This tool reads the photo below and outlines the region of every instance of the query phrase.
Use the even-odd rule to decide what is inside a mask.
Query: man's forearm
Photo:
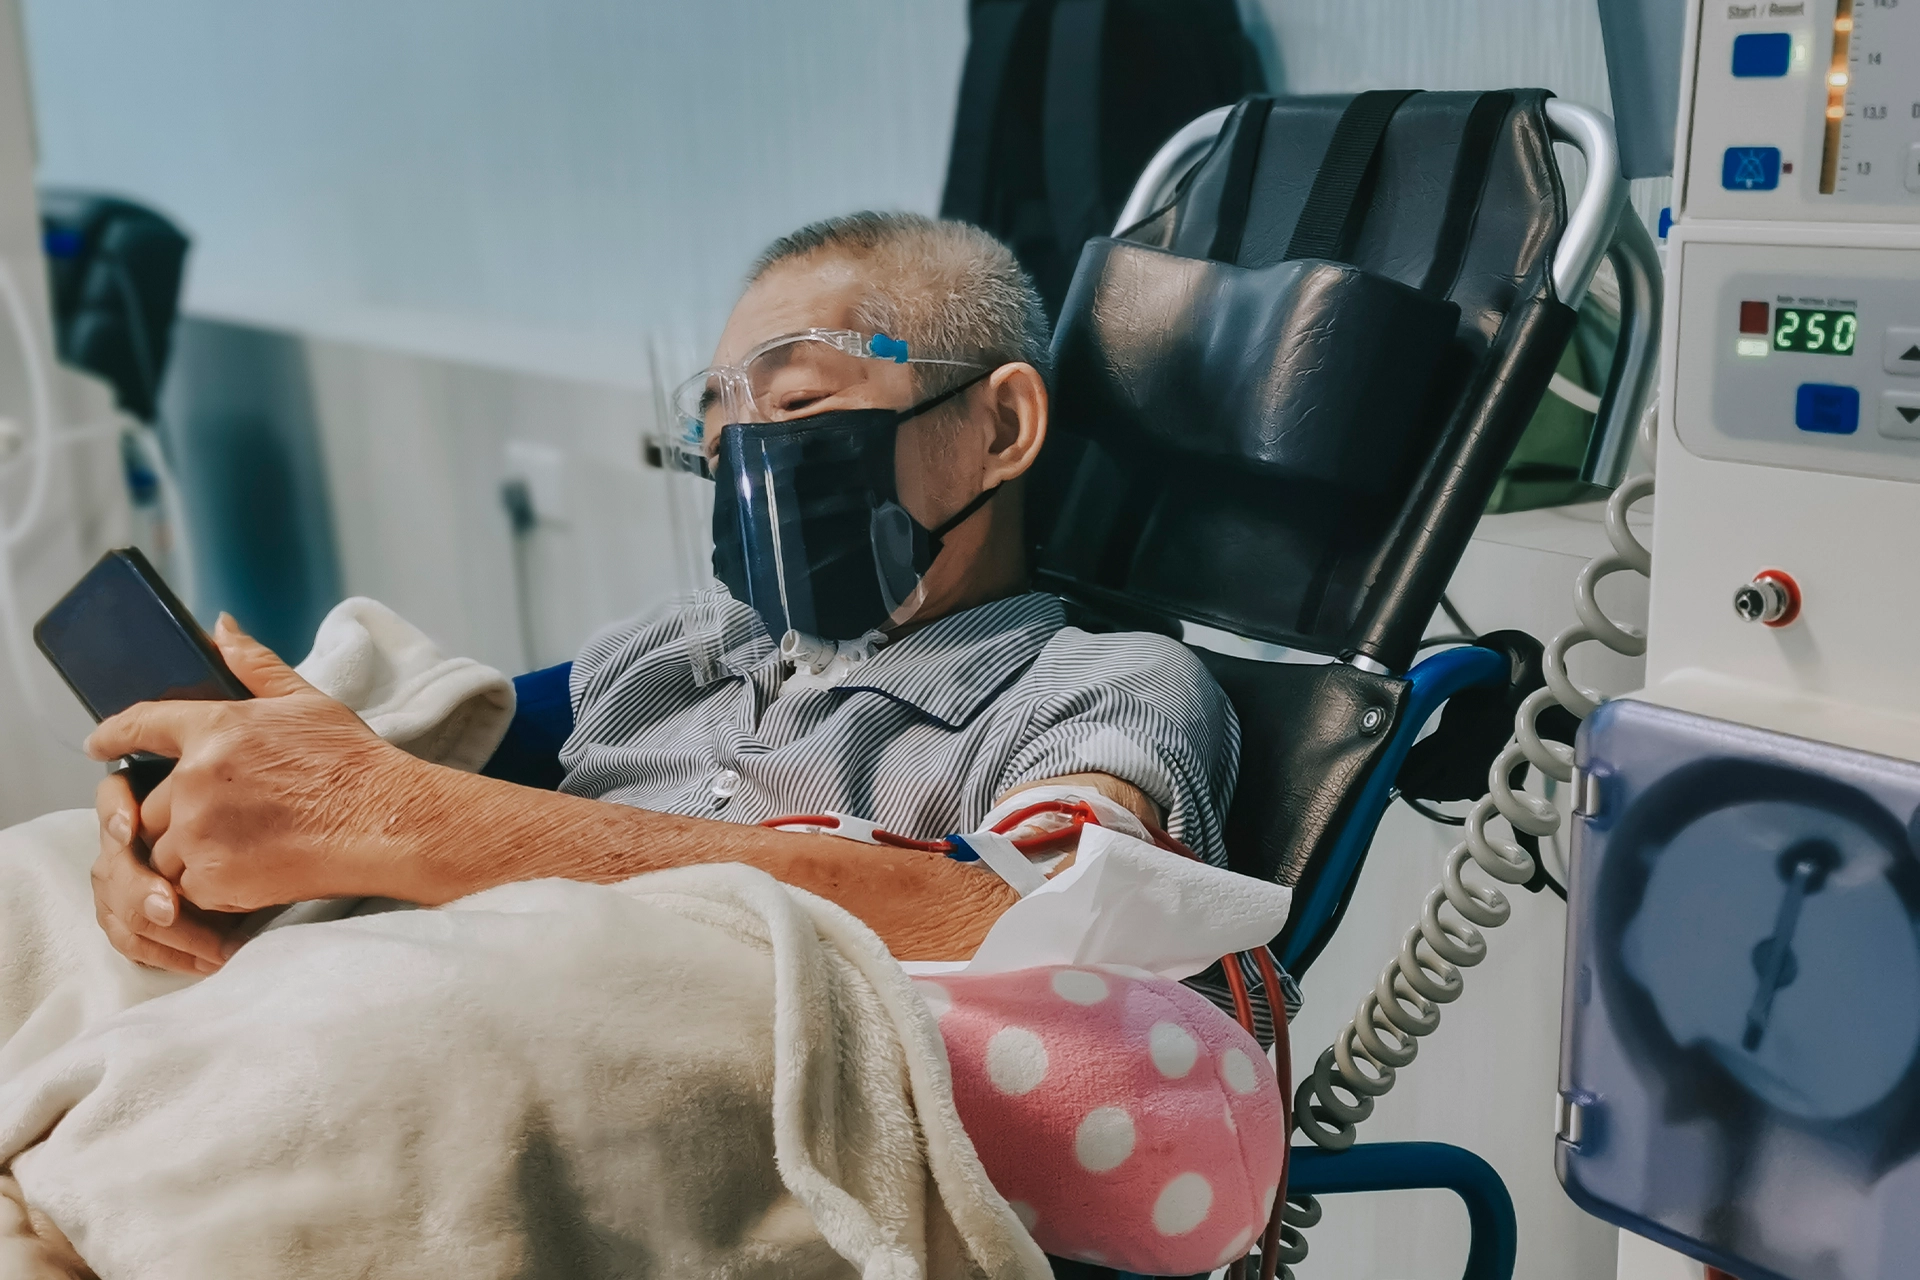
[[[937,855],[656,812],[525,787],[424,765],[406,794],[398,796],[364,851],[366,866],[375,870],[366,891],[433,906],[503,883],[551,876],[606,884],[667,867],[705,863],[742,862],[836,903],[867,922],[899,959],[962,959],[971,955],[999,915],[1018,897],[1003,881],[980,867],[960,864]]]

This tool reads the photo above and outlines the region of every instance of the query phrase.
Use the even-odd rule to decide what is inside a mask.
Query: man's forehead
[[[815,254],[801,260],[778,264],[747,289],[735,306],[718,345],[713,363],[718,366],[736,363],[755,347],[771,339],[812,328],[842,329],[854,327],[854,317],[861,302],[869,296],[872,286],[865,265],[840,254]]]

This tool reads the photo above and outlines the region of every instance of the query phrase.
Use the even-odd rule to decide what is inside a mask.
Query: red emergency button
[[[1747,300],[1740,303],[1739,320],[1739,333],[1744,334],[1767,335],[1770,331],[1770,307],[1768,302]]]

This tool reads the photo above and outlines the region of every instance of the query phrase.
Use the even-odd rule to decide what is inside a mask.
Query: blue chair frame
[[[1440,651],[1416,665],[1405,677],[1412,686],[1405,711],[1328,856],[1326,867],[1308,897],[1293,904],[1293,927],[1279,961],[1291,972],[1299,968],[1299,959],[1343,909],[1352,892],[1382,816],[1392,799],[1399,770],[1424,725],[1452,696],[1466,689],[1501,684],[1509,677],[1509,660],[1499,652],[1474,646],[1463,646]]]
[[[1292,1152],[1288,1192],[1317,1195],[1396,1190],[1443,1189],[1455,1192],[1466,1205],[1472,1238],[1462,1280],[1511,1280],[1517,1253],[1517,1223],[1510,1195],[1495,1170],[1481,1158],[1461,1148],[1446,1144],[1419,1142],[1361,1144],[1339,1154],[1295,1146]]]
[[[1289,1193],[1320,1194],[1442,1188],[1458,1193],[1467,1206],[1473,1238],[1463,1280],[1511,1280],[1517,1248],[1517,1227],[1511,1199],[1497,1174],[1484,1160],[1461,1148],[1435,1143],[1362,1144],[1338,1155],[1300,1146],[1292,1151]],[[1466,646],[1441,651],[1416,665],[1406,677],[1412,686],[1406,709],[1328,857],[1327,869],[1308,898],[1295,904],[1294,945],[1279,958],[1286,965],[1342,911],[1353,890],[1381,818],[1393,797],[1394,779],[1420,731],[1448,699],[1464,689],[1502,684],[1508,677],[1508,659],[1493,650]],[[569,691],[570,662],[515,678],[516,712],[504,739],[482,773],[523,785],[553,790],[563,777],[558,751],[574,726]],[[1112,1272],[1117,1280],[1152,1280]]]

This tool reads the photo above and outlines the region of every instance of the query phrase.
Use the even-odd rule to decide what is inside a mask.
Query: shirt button
[[[741,776],[737,771],[730,769],[721,769],[714,777],[710,788],[711,794],[716,801],[723,804],[732,798],[739,786]]]

